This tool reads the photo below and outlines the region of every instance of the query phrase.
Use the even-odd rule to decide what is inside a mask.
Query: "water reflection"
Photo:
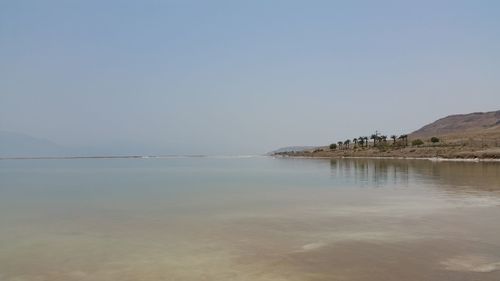
[[[457,162],[449,161],[435,162],[427,160],[370,159],[344,158],[342,159],[330,159],[330,169],[333,177],[346,179],[358,184],[369,184],[375,186],[382,186],[391,185],[406,186],[415,182],[461,190],[500,191],[500,163],[492,162]]]
[[[332,176],[336,178],[344,178],[362,186],[368,184],[375,187],[389,185],[387,184],[393,185],[404,186],[408,185],[410,176],[408,163],[388,160],[368,159],[330,159],[330,167]]]

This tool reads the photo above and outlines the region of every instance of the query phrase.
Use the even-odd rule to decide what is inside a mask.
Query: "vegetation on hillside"
[[[432,157],[455,158],[500,158],[500,110],[495,112],[475,113],[449,116],[438,120],[410,134],[397,135],[393,134],[389,136],[376,132],[367,136],[361,136],[337,141],[325,147],[318,147],[308,150],[278,153],[274,155],[320,157],[346,157],[350,156],[361,157]]]
[[[341,150],[356,149],[363,149],[371,147],[385,147],[389,146],[396,147],[404,147],[408,146],[408,135],[406,134],[400,135],[399,137],[396,135],[392,135],[388,139],[388,136],[380,134],[378,131],[368,137],[364,136],[356,137],[352,139],[348,139],[344,141],[339,141],[336,143],[332,143],[329,147],[332,151],[337,149]],[[392,142],[387,140],[392,138]]]

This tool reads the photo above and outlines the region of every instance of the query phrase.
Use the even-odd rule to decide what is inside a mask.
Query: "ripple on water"
[[[452,271],[471,272],[475,272],[486,273],[495,271],[500,270],[500,260],[492,257],[477,255],[464,255],[450,258],[441,262],[445,269]]]

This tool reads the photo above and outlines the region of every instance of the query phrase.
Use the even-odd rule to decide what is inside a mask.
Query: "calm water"
[[[433,162],[422,160],[370,160],[350,159],[336,160],[254,158],[95,159],[65,160],[0,160],[0,281],[82,280],[87,281],[122,280],[357,280],[500,280],[500,163],[483,163]]]

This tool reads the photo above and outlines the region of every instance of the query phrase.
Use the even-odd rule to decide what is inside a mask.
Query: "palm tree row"
[[[354,148],[359,147],[369,147],[369,140],[373,140],[373,148],[380,144],[386,144],[388,137],[385,135],[380,135],[377,131],[369,137],[365,136],[361,136],[356,138],[352,138],[352,143],[354,143]],[[408,135],[404,134],[399,136],[395,135],[391,135],[390,138],[393,142],[392,143],[393,146],[397,145],[397,141],[402,141],[399,143],[407,147],[408,143]],[[351,148],[350,146],[351,140],[349,139],[343,141],[338,141],[334,147],[341,149],[347,149]]]

